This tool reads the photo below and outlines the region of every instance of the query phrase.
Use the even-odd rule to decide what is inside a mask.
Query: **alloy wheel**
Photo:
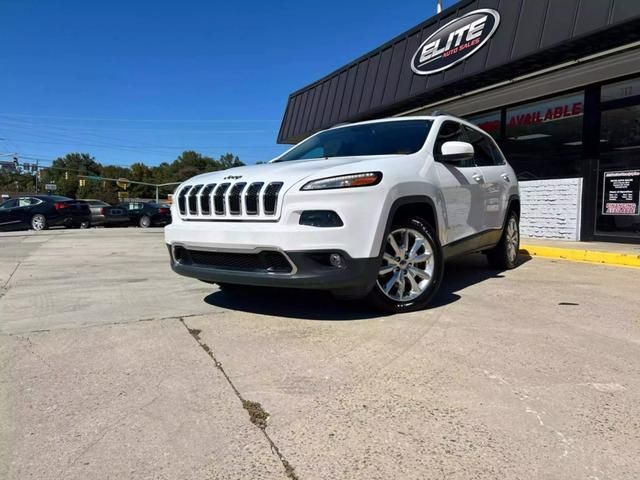
[[[40,231],[44,229],[46,225],[46,220],[44,216],[40,214],[37,214],[32,218],[31,225],[34,231]]]
[[[398,302],[407,302],[415,300],[427,290],[434,280],[434,270],[435,266],[433,246],[427,238],[419,231],[409,228],[401,228],[393,231],[387,237],[382,265],[379,270],[377,281],[377,285],[384,294],[391,299]]]

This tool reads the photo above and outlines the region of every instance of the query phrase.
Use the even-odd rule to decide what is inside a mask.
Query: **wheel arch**
[[[508,201],[506,213],[503,222],[503,230],[506,226],[507,221],[509,215],[512,211],[515,212],[518,217],[519,221],[521,217],[521,204],[519,195],[511,195]]]
[[[392,204],[387,215],[384,233],[377,246],[379,255],[381,255],[385,239],[390,231],[394,221],[400,218],[409,218],[415,216],[422,218],[434,229],[434,234],[435,238],[438,242],[438,248],[440,244],[439,232],[440,234],[439,219],[435,203],[431,197],[424,195],[411,195],[396,199]]]

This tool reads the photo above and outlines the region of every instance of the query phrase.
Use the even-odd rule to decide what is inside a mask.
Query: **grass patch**
[[[254,402],[247,400],[242,400],[243,408],[248,412],[250,419],[253,424],[264,430],[267,425],[267,420],[269,417],[269,413],[265,411],[259,402]]]

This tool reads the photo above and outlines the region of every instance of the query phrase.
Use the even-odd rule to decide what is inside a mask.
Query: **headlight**
[[[366,172],[325,178],[311,181],[304,185],[300,190],[320,190],[372,186],[380,183],[382,176],[382,172]]]

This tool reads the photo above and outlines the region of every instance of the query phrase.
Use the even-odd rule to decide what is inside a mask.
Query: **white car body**
[[[323,158],[278,162],[286,153],[266,164],[239,167],[195,176],[179,186],[174,197],[172,224],[165,228],[165,240],[172,250],[179,247],[193,250],[251,254],[263,251],[283,252],[294,266],[288,273],[235,271],[227,265],[223,268],[184,265],[172,256],[172,264],[176,272],[208,281],[298,287],[339,289],[355,286],[348,282],[331,284],[332,275],[320,276],[313,282],[303,276],[289,252],[338,252],[353,260],[368,260],[373,266],[380,257],[383,241],[395,211],[405,205],[422,205],[430,211],[423,216],[431,222],[445,257],[484,249],[496,244],[504,227],[507,211],[517,202],[519,214],[518,186],[515,173],[509,165],[459,167],[437,161],[434,154],[434,145],[443,122],[456,122],[483,135],[498,148],[490,137],[473,125],[448,115],[395,118],[360,123],[397,122],[422,119],[434,122],[421,149],[411,154]],[[378,184],[364,187],[321,190],[302,190],[303,186],[314,180],[365,172],[381,172],[382,178]],[[299,224],[302,212],[319,210],[336,212],[344,224],[339,227],[326,228]],[[258,213],[248,214],[245,194],[250,185],[257,182],[264,183],[258,196]],[[273,213],[265,213],[265,190],[271,182],[282,182]],[[215,212],[214,197],[220,184],[231,184],[223,197],[224,211]],[[229,196],[238,182],[242,187],[239,208],[232,214]],[[206,185],[216,184],[215,189],[203,197]],[[347,128],[356,124],[333,128]]]

